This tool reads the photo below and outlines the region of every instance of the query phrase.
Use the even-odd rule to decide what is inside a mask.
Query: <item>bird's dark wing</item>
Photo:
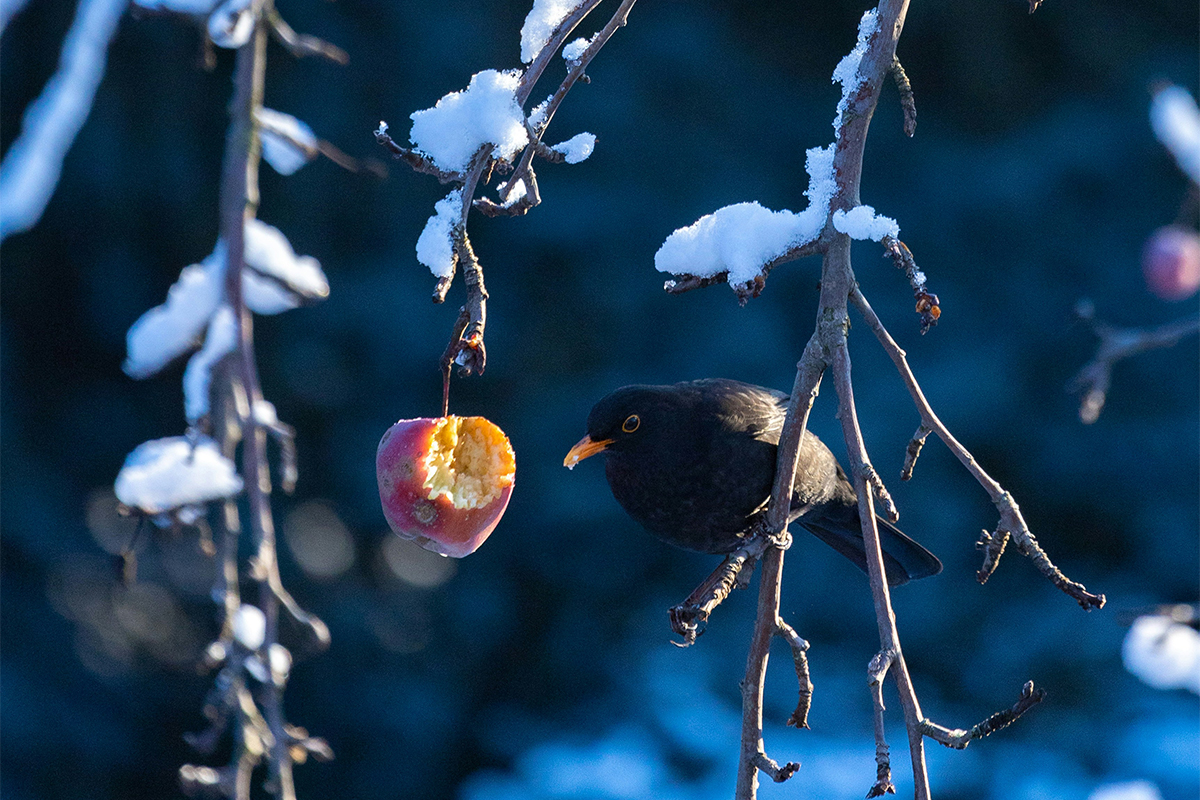
[[[750,438],[773,445],[778,444],[788,404],[788,396],[781,392],[754,385],[726,379],[711,379],[692,383],[702,388],[714,404],[713,413],[721,419],[725,432],[745,435]]]

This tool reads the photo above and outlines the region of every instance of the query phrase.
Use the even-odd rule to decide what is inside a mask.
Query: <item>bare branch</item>
[[[891,66],[890,73],[898,89],[904,116],[904,132],[909,137],[914,137],[917,119],[914,96],[911,83],[899,59],[895,57]]]
[[[1035,688],[1033,682],[1029,681],[1024,685],[1020,698],[1011,708],[997,712],[968,730],[956,729],[952,730],[927,720],[920,721],[923,734],[948,747],[956,749],[964,749],[972,741],[983,738],[1013,723],[1031,708],[1041,702],[1046,696],[1045,689]]]
[[[907,446],[905,459],[901,473],[901,480],[906,481],[912,478],[914,468],[928,435],[933,431],[922,424],[917,430]]]
[[[936,433],[939,437],[989,495],[1000,514],[999,530],[1007,531],[1011,535],[1018,550],[1031,559],[1039,570],[1059,588],[1078,602],[1086,610],[1103,607],[1106,597],[1088,592],[1083,585],[1067,579],[1049,559],[1029,530],[1014,499],[1006,490],[986,473],[971,454],[950,432],[932,410],[908,364],[904,353],[881,323],[859,288],[854,286],[850,298],[892,360],[907,387],[921,418],[922,426]]]
[[[341,65],[346,65],[349,61],[349,54],[339,47],[314,36],[297,33],[282,17],[273,6],[266,14],[272,36],[296,57],[318,56]]]
[[[1182,339],[1200,331],[1200,315],[1194,315],[1154,328],[1120,328],[1094,320],[1094,310],[1089,302],[1080,302],[1075,313],[1088,323],[1100,340],[1096,354],[1068,384],[1068,391],[1082,395],[1079,417],[1084,424],[1091,424],[1097,420],[1105,404],[1113,366],[1119,361],[1150,350],[1174,346]]]

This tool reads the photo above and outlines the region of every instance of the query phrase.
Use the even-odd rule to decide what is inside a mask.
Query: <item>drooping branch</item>
[[[988,494],[1000,514],[999,531],[1010,535],[1019,551],[1031,559],[1039,570],[1061,590],[1073,598],[1085,609],[1102,608],[1106,597],[1088,592],[1083,585],[1070,580],[1053,564],[1032,535],[1013,497],[981,467],[968,450],[955,438],[932,410],[906,360],[906,355],[884,327],[859,288],[855,286],[851,293],[851,299],[895,365],[911,396],[920,416],[922,427],[934,432],[952,452]],[[1003,548],[992,547],[986,550],[985,568],[980,571],[981,581],[985,580],[995,567]]]
[[[532,163],[535,154],[556,162],[564,160],[563,154],[546,147],[541,138],[560,104],[576,82],[587,82],[586,67],[618,28],[624,25],[635,0],[624,0],[607,23],[568,64],[568,74],[553,95],[532,113],[523,110],[540,78],[575,28],[599,4],[600,0],[584,0],[563,17],[519,78],[512,96],[516,107],[521,110],[528,140],[514,166],[511,153],[498,154],[493,143],[482,142],[466,168],[456,164],[449,170],[418,149],[404,147],[392,139],[384,122],[375,133],[377,142],[416,171],[436,176],[443,183],[457,184],[463,210],[449,232],[452,254],[449,264],[443,264],[434,270],[439,277],[433,293],[434,302],[444,302],[458,266],[462,268],[468,296],[464,308],[470,317],[465,327],[456,324],[447,349],[450,363],[458,364],[463,374],[482,373],[485,367],[484,328],[487,298],[482,267],[471,246],[467,232],[468,212],[474,207],[489,216],[519,215],[540,204],[541,197]],[[499,201],[476,196],[481,186],[486,185],[494,173],[509,175],[497,189]],[[447,361],[443,357],[444,407],[448,406],[448,384]]]

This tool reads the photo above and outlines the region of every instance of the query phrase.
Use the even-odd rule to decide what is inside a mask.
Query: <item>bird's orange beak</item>
[[[612,439],[593,441],[590,437],[585,435],[578,443],[571,448],[564,459],[563,465],[571,470],[580,461],[605,450],[612,443]]]

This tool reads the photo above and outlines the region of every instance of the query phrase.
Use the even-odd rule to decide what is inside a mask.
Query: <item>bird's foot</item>
[[[676,646],[685,647],[693,645],[698,637],[704,632],[709,615],[708,611],[703,607],[686,602],[669,608],[669,613],[672,630],[683,638],[683,642],[673,641]]]

